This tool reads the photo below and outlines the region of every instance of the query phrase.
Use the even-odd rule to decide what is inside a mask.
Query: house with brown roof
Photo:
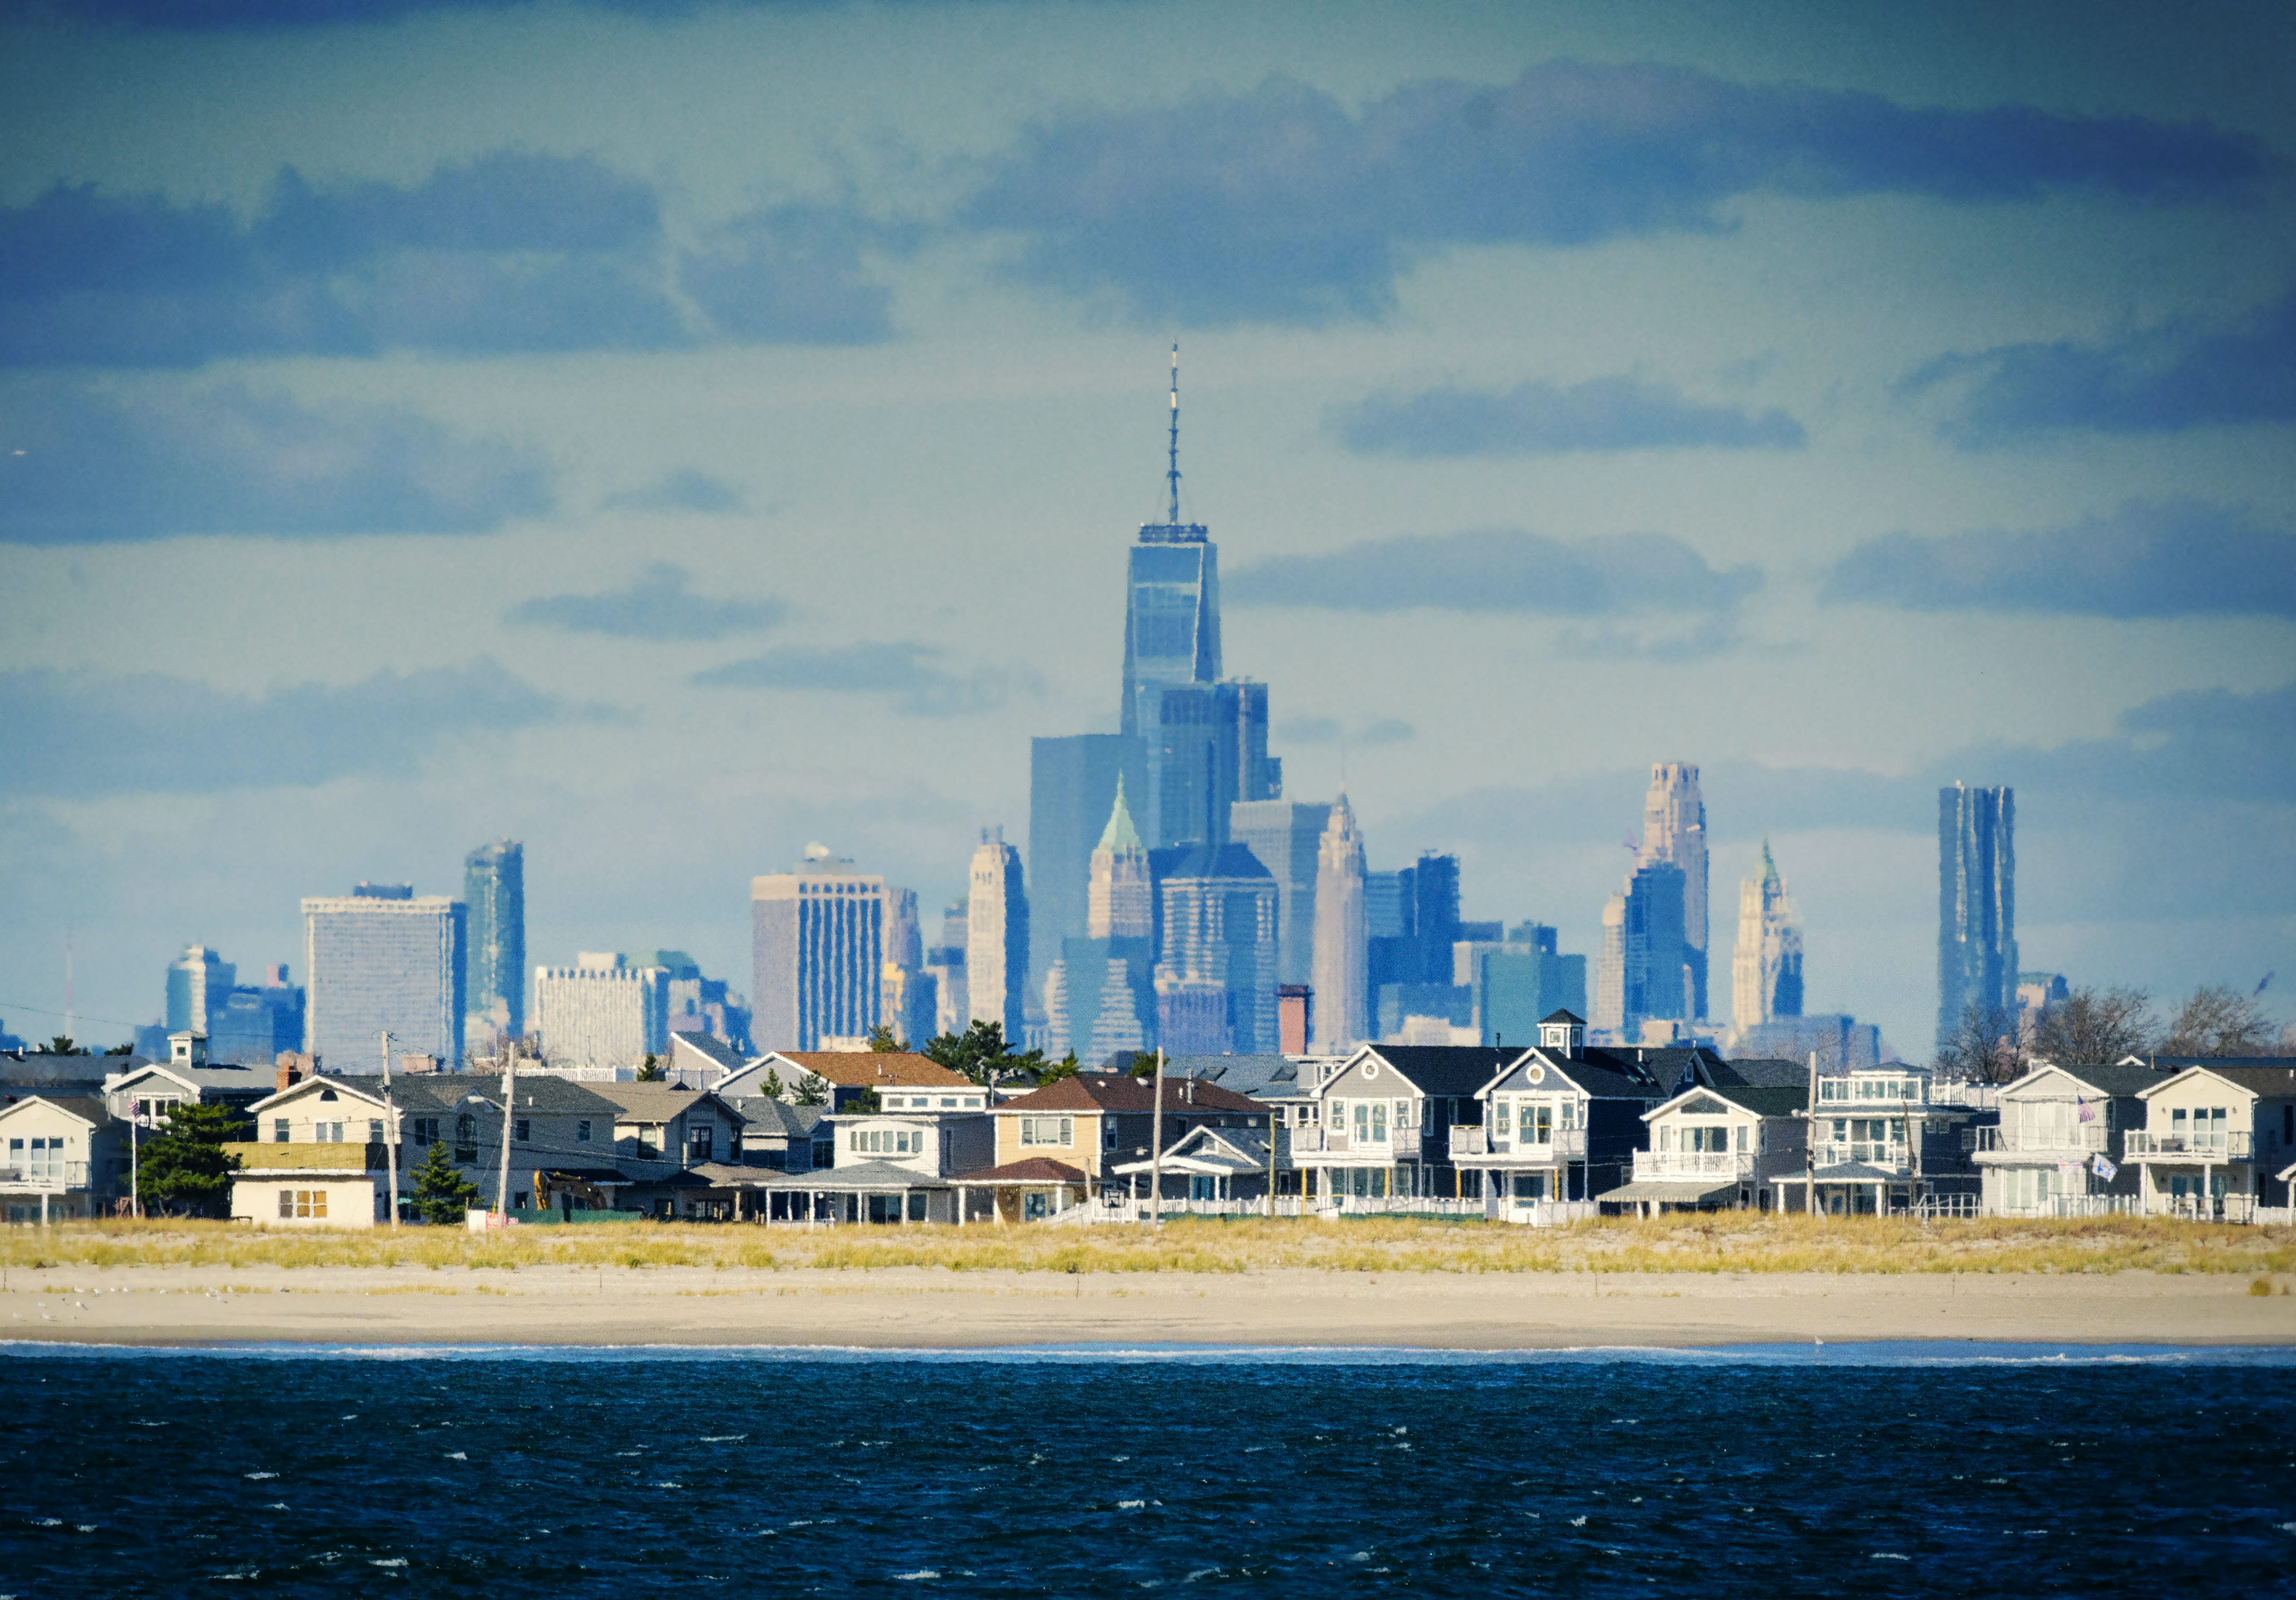
[[[828,1093],[830,1111],[843,1112],[855,1101],[874,1098],[882,1110],[983,1112],[988,1108],[988,1090],[915,1052],[823,1052],[773,1051],[729,1074],[714,1087],[729,1098],[763,1095],[768,1079],[779,1080],[783,1091],[776,1098],[794,1101],[808,1080],[815,1080]]]
[[[1157,1110],[1152,1081],[1116,1073],[1087,1072],[1063,1078],[996,1107],[996,1167],[964,1174],[960,1182],[997,1190],[1001,1217],[1010,1210],[1019,1220],[1034,1219],[1097,1192],[1126,1194],[1132,1180],[1115,1172],[1117,1165],[1150,1154]],[[1167,1078],[1163,1084],[1163,1140],[1168,1150],[1199,1128],[1266,1130],[1270,1108],[1242,1095],[1202,1081]]]

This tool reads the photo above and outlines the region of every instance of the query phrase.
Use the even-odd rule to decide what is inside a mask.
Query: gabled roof
[[[170,1062],[138,1061],[134,1067],[108,1074],[103,1081],[106,1094],[113,1093],[134,1079],[160,1073],[198,1093],[253,1093],[262,1096],[276,1091],[275,1068],[213,1063],[196,1067]]]
[[[1172,1055],[1165,1059],[1166,1078],[1192,1078],[1201,1083],[1215,1083],[1235,1093],[1264,1098],[1282,1098],[1300,1095],[1298,1064],[1289,1057],[1280,1054]]]
[[[2024,1076],[2002,1087],[2001,1094],[2007,1095],[2049,1074],[2059,1074],[2096,1092],[2101,1098],[2134,1097],[2146,1088],[2168,1081],[2174,1074],[2173,1071],[2139,1064],[2066,1065],[2037,1061]]]
[[[1669,1100],[1644,1114],[1646,1120],[1679,1108],[1688,1110],[1685,1104],[1696,1097],[1720,1102],[1759,1117],[1793,1118],[1807,1109],[1807,1087],[1751,1087],[1740,1085],[1696,1085],[1689,1086]]]
[[[597,1085],[598,1096],[619,1121],[666,1124],[695,1106],[710,1105],[739,1119],[731,1104],[714,1091],[688,1089],[667,1083],[619,1083]]]
[[[1167,1171],[1240,1174],[1265,1172],[1268,1167],[1267,1130],[1251,1128],[1219,1129],[1199,1126],[1166,1146],[1160,1163]],[[1144,1156],[1109,1168],[1111,1174],[1120,1176],[1152,1170],[1158,1163]]]
[[[1541,1025],[1565,1024],[1579,1027],[1585,1027],[1585,1020],[1565,1008],[1558,1008],[1541,1020]]]
[[[914,1052],[812,1052],[773,1051],[750,1063],[746,1070],[755,1073],[755,1081],[762,1081],[765,1071],[776,1063],[792,1064],[840,1087],[897,1087],[947,1088],[979,1088],[978,1085],[923,1055]]]
[[[792,1138],[809,1138],[825,1114],[824,1107],[797,1106],[766,1096],[721,1096],[744,1121],[745,1129],[772,1133],[778,1132]]]
[[[742,1054],[724,1040],[704,1031],[673,1031],[670,1036],[673,1057],[681,1047],[702,1057],[708,1064],[730,1071],[739,1071],[745,1063]]]
[[[498,1110],[503,1092],[500,1075],[482,1073],[393,1074],[390,1090],[393,1104],[402,1114],[455,1112],[474,1097]],[[516,1075],[513,1085],[518,1110],[607,1116],[613,1114],[615,1104],[594,1091],[619,1086],[587,1085],[549,1074]],[[321,1074],[290,1087],[289,1095],[313,1083],[350,1089],[380,1104],[382,1085],[379,1076],[346,1077]],[[276,1094],[251,1109],[258,1111],[281,1096]]]
[[[1661,1083],[1634,1060],[1592,1049],[1573,1057],[1534,1046],[1508,1061],[1475,1091],[1479,1097],[1516,1076],[1526,1076],[1533,1063],[1592,1097],[1647,1101],[1665,1097],[1673,1085]]]
[[[2296,1061],[2276,1061],[2272,1064],[2234,1063],[2226,1060],[2201,1061],[2177,1071],[2164,1075],[2137,1093],[2143,1098],[2198,1072],[2205,1072],[2259,1097],[2282,1097],[2296,1095]]]
[[[970,1184],[1018,1184],[1056,1183],[1081,1186],[1089,1180],[1080,1169],[1044,1157],[1030,1157],[999,1166],[957,1176],[955,1182]]]
[[[1394,1071],[1423,1094],[1443,1097],[1469,1097],[1475,1095],[1505,1067],[1527,1054],[1516,1046],[1405,1046],[1384,1044],[1363,1046],[1342,1071],[1353,1071],[1362,1057],[1370,1056]]]
[[[1806,1093],[1809,1073],[1807,1064],[1783,1058],[1750,1057],[1725,1060],[1717,1057],[1708,1071],[1710,1076],[1702,1080],[1718,1084],[1735,1084],[1747,1087],[1800,1087]]]
[[[1156,1108],[1152,1081],[1120,1074],[1082,1072],[1061,1079],[994,1108],[998,1115],[1100,1112],[1149,1114]],[[1166,1077],[1163,1106],[1166,1115],[1212,1112],[1243,1112],[1259,1116],[1270,1114],[1264,1104],[1216,1084]]]
[[[23,1096],[4,1106],[0,1106],[0,1118],[4,1118],[35,1105],[40,1105],[61,1111],[89,1125],[94,1130],[114,1121],[104,1101],[99,1096],[78,1095],[34,1094]]]

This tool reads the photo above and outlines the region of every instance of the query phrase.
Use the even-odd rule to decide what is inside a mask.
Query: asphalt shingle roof
[[[998,1112],[1099,1112],[1151,1113],[1156,1106],[1151,1080],[1117,1074],[1078,1072],[997,1106]],[[1213,1083],[1168,1078],[1164,1083],[1164,1110],[1166,1114],[1238,1112],[1265,1116],[1269,1109],[1259,1103]]]

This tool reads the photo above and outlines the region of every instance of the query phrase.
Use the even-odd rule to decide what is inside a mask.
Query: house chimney
[[[285,1051],[279,1053],[276,1058],[276,1091],[283,1092],[302,1079],[306,1074],[304,1065],[307,1058],[296,1052]]]

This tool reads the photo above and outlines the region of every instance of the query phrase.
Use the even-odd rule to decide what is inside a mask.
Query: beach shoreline
[[[2251,1280],[2219,1275],[1354,1273],[1281,1268],[1242,1273],[1057,1274],[892,1268],[857,1270],[535,1266],[515,1271],[414,1267],[302,1268],[69,1266],[10,1273],[0,1294],[0,1339],[140,1346],[278,1344],[847,1347],[885,1350],[1119,1344],[1525,1350],[1610,1346],[1663,1348],[1886,1341],[2200,1345],[2296,1345],[2296,1295],[2251,1293]]]

